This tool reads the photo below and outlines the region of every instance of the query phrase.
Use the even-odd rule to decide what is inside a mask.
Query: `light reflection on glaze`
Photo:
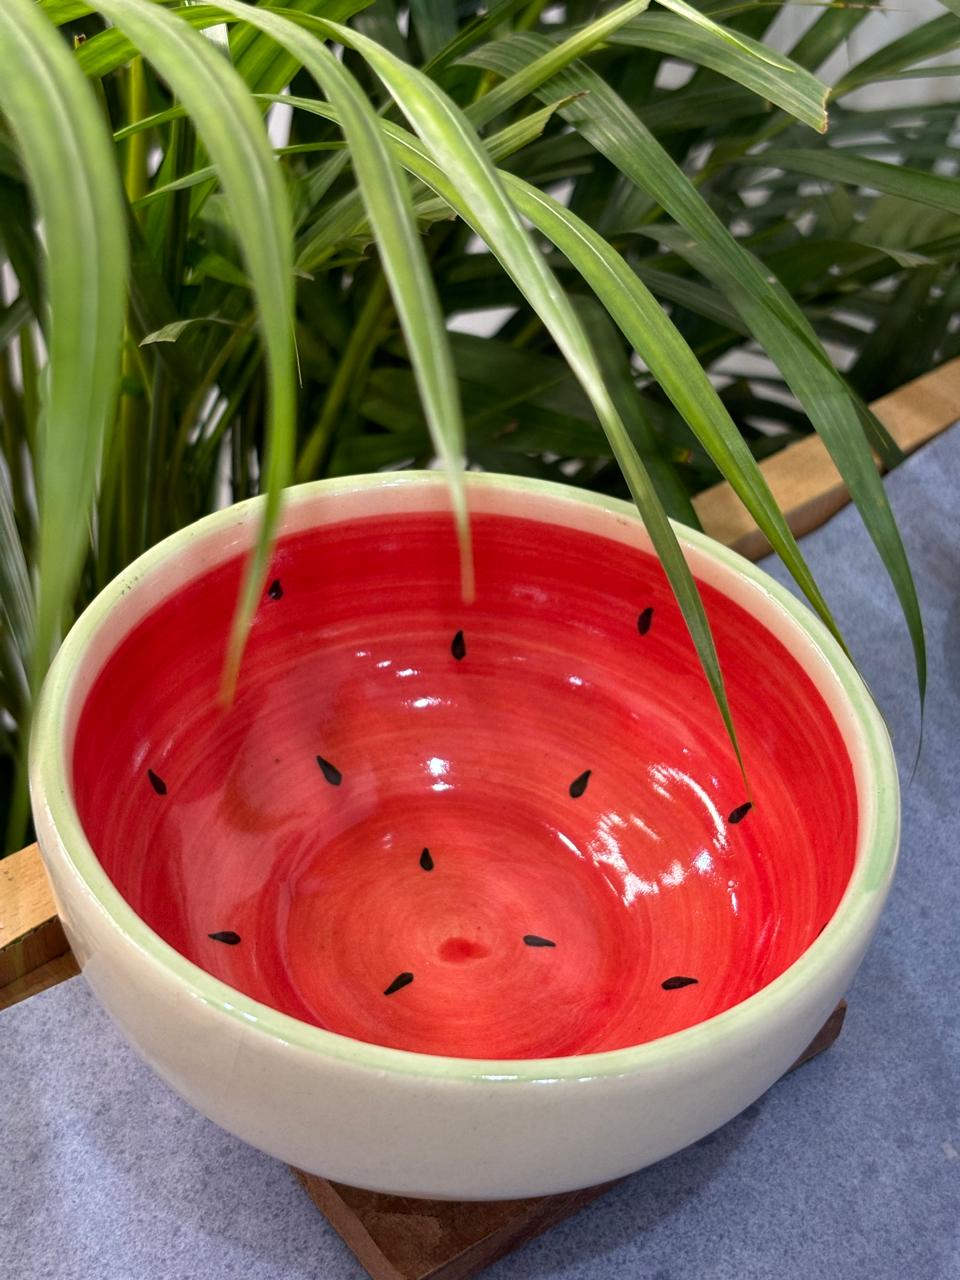
[[[658,792],[666,798],[670,796],[668,781],[676,782],[690,789],[702,803],[713,823],[715,834],[715,846],[718,852],[724,852],[728,844],[726,824],[717,805],[703,786],[687,771],[661,763],[650,765],[648,772]],[[715,777],[712,781],[715,792],[719,789],[719,782]]]
[[[668,870],[660,875],[660,884],[666,887],[675,887],[681,885],[685,878],[685,871],[679,860],[674,860]]]
[[[453,789],[453,784],[445,780],[450,771],[450,761],[437,757],[431,757],[425,763],[424,767],[429,776],[437,780],[431,784],[431,790],[438,792],[449,791]]]
[[[737,918],[740,913],[739,903],[736,891],[737,886],[735,881],[728,881],[727,890],[732,913]]]
[[[758,627],[708,589],[705,593],[751,778],[752,811],[732,827],[726,816],[745,801],[741,779],[682,621],[655,560],[582,534],[478,515],[474,524],[478,595],[469,607],[459,598],[459,563],[445,514],[369,522],[363,535],[336,525],[284,540],[276,552],[285,594],[257,616],[234,705],[218,709],[219,663],[243,566],[214,572],[165,603],[111,659],[82,716],[75,766],[80,816],[109,875],[136,911],[174,947],[223,981],[293,1016],[354,1037],[425,1052],[484,1057],[539,1057],[615,1048],[681,1029],[728,1007],[776,977],[816,936],[844,890],[855,825],[849,770],[834,731],[819,720],[818,697],[784,652],[770,652]],[[440,961],[456,939],[483,943],[468,964]],[[640,641],[636,631],[638,601],[656,608],[656,626]],[[463,630],[470,650],[464,662],[451,662],[450,637]],[[242,943],[227,948],[208,941],[212,931],[235,931]],[[333,787],[316,767],[320,756],[343,776]],[[385,1000],[383,990],[404,972],[416,978]],[[680,973],[697,984],[665,991],[661,983]],[[167,794],[151,791],[147,768],[163,776]],[[553,947],[525,946],[529,935],[551,939]],[[571,795],[571,781],[587,775],[590,786]]]

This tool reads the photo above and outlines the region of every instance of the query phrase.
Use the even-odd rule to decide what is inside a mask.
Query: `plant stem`
[[[23,451],[25,436],[25,418],[23,398],[14,386],[7,347],[0,350],[0,438],[9,472],[15,517],[21,538],[27,551],[26,536],[32,525],[26,499],[26,471]]]
[[[179,474],[183,457],[191,434],[198,422],[204,403],[221,372],[240,344],[250,334],[255,318],[252,313],[231,333],[211,363],[203,378],[197,385],[181,416],[168,472],[173,477]]]
[[[164,500],[164,486],[177,484],[184,439],[178,430],[172,452],[171,439],[174,433],[175,384],[163,360],[157,359],[154,364],[150,412],[148,423],[146,491],[150,497],[145,506],[148,513],[147,541],[150,545],[177,525],[175,503]],[[191,193],[188,189],[174,192],[167,206],[162,253],[162,274],[174,307],[179,312],[189,230]],[[196,149],[196,135],[189,120],[179,119],[172,122],[169,147],[173,157],[173,177],[178,179],[193,168]],[[220,365],[209,376],[215,377]],[[191,397],[191,407],[196,399]]]
[[[331,454],[335,436],[335,424],[354,382],[369,363],[386,327],[392,318],[392,309],[388,303],[388,285],[382,270],[378,270],[344,351],[332,383],[328,390],[320,418],[307,440],[297,462],[296,475],[297,482],[303,482],[322,472]]]
[[[143,500],[146,468],[146,453],[143,440],[142,399],[132,393],[132,387],[139,382],[136,340],[128,322],[125,332],[119,423],[119,433],[121,456],[119,500],[120,507],[119,550],[122,564],[129,563],[143,548],[145,537],[146,504]],[[126,145],[124,184],[131,206],[146,193],[148,183],[147,164],[147,132],[141,131],[130,136]],[[126,84],[126,119],[131,123],[141,120],[148,112],[146,75],[142,58],[136,56],[128,66]],[[141,215],[134,211],[134,219]]]
[[[513,29],[519,32],[530,30],[539,20],[542,11],[546,6],[547,0],[533,0],[528,7],[518,18]]]

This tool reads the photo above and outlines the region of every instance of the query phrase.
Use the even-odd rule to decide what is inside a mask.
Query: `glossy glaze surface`
[[[452,1057],[541,1058],[620,1048],[666,1035],[727,1010],[776,978],[808,947],[834,912],[854,867],[857,801],[848,754],[826,705],[799,663],[756,620],[711,587],[704,588],[751,781],[749,802],[681,619],[655,559],[624,543],[511,515],[480,514],[475,520],[478,596],[470,607],[459,604],[455,548],[443,515],[405,513],[328,525],[283,540],[254,626],[235,705],[224,713],[215,701],[220,665],[240,570],[237,560],[183,585],[123,640],[86,700],[74,747],[74,782],[79,816],[98,857],[126,901],[161,937],[203,969],[266,1005],[358,1040]]]

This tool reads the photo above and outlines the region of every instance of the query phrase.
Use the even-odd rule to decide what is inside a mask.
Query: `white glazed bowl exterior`
[[[136,1051],[187,1101],[224,1128],[295,1167],[352,1185],[408,1195],[458,1199],[501,1199],[554,1193],[609,1181],[653,1163],[708,1134],[748,1106],[788,1069],[827,1019],[862,960],[886,897],[895,865],[899,830],[899,794],[892,752],[883,722],[850,663],[819,621],[767,575],[709,538],[677,528],[693,572],[745,607],[787,645],[817,685],[838,723],[853,763],[859,801],[858,851],[851,883],[825,932],[785,973],[746,1001],[692,1028],[629,1049],[558,1059],[510,1061],[441,1058],[361,1043],[303,1023],[262,1005],[214,979],[168,946],[133,913],[103,872],[82,832],[70,794],[70,761],[79,711],[96,676],[123,636],[156,604],[193,576],[251,546],[259,518],[259,499],[204,519],[149,551],[100,595],[67,638],[46,681],[31,744],[31,790],[39,843],[69,941],[91,987]],[[469,475],[471,510],[532,516],[648,548],[650,543],[635,510],[624,503],[536,481]],[[434,473],[405,473],[319,482],[290,491],[283,520],[284,532],[368,514],[449,508],[445,481]]]

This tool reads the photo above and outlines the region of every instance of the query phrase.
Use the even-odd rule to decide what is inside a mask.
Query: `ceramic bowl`
[[[705,537],[681,532],[711,619],[747,768],[747,792],[683,623],[640,520],[628,505],[555,485],[487,475],[468,477],[477,570],[476,600],[463,602],[445,481],[432,472],[334,480],[293,489],[231,707],[216,696],[232,609],[260,510],[256,501],[213,515],[149,551],[101,594],[63,643],[41,698],[31,750],[32,793],[39,840],[69,940],[95,993],[139,1053],[174,1088],[216,1123],[294,1166],[358,1186],[413,1195],[485,1199],[551,1193],[606,1181],[663,1158],[724,1123],[764,1092],[805,1048],[843,993],[866,949],[893,874],[898,838],[898,788],[888,735],[860,679],[818,620],[767,575]]]

